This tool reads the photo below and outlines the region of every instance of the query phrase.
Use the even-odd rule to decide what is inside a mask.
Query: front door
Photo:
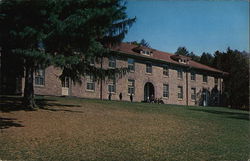
[[[69,91],[70,79],[67,77],[66,76],[64,80],[62,80],[62,96],[68,96],[69,95]]]
[[[154,87],[152,83],[148,82],[147,82],[144,87],[144,99],[145,101],[152,100],[155,98],[154,93]]]

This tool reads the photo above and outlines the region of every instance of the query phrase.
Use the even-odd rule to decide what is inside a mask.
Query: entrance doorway
[[[149,98],[150,100],[155,98],[155,92],[153,84],[149,82],[147,82],[144,87],[144,101],[147,101]]]
[[[66,76],[64,80],[62,80],[62,96],[69,96],[69,91],[70,79],[67,77]]]
[[[205,88],[203,88],[202,95],[202,105],[204,106],[208,106],[209,96],[209,91]]]

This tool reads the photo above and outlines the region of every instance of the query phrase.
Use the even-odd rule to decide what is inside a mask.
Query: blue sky
[[[137,16],[137,22],[132,26],[123,42],[130,41],[139,41],[144,38],[150,44],[152,48],[173,53],[174,53],[179,46],[185,46],[189,51],[193,51],[195,54],[199,55],[205,52],[213,53],[217,50],[221,51],[225,51],[228,46],[233,49],[249,51],[249,0],[127,0],[127,13],[129,17]]]

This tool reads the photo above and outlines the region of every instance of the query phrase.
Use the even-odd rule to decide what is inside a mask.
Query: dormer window
[[[174,55],[170,57],[172,58],[172,59],[179,62],[180,63],[184,64],[188,64],[190,59],[192,59],[186,56],[180,55]]]
[[[151,52],[146,50],[142,50],[141,52],[142,54],[150,56],[151,54]]]

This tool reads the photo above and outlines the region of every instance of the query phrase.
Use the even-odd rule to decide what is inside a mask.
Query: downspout
[[[187,68],[186,75],[186,106],[188,106],[188,100],[189,102],[188,97],[189,97],[188,94],[188,87],[189,89],[188,84],[188,70]]]
[[[103,89],[102,81],[103,83],[103,76],[101,72],[101,77],[100,88],[100,100],[103,100],[103,96],[102,91],[103,93],[102,87]],[[102,72],[103,66],[103,57],[101,57],[101,70]]]

